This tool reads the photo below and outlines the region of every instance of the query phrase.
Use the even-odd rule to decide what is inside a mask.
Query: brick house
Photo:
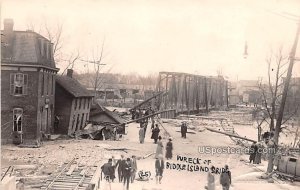
[[[89,119],[90,109],[93,96],[90,92],[86,89],[76,80],[72,76],[73,72],[70,68],[67,72],[67,76],[56,76],[55,107],[55,115],[56,121],[54,133],[59,134],[67,134],[69,135],[85,127],[86,123]]]
[[[4,28],[1,32],[1,97],[1,143],[30,144],[38,145],[44,134],[48,134],[53,131],[54,117],[54,105],[55,83],[55,77],[58,70],[55,65],[53,54],[53,44],[47,39],[39,34],[32,31],[13,31],[14,23],[12,19],[4,19]]]

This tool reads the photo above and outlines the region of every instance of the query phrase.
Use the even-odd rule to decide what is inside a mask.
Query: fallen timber
[[[128,121],[122,124],[119,125],[128,124],[135,122],[145,119],[146,119],[159,114],[171,111],[175,110],[173,109],[169,109],[167,110],[159,111],[152,114],[150,114],[146,116],[136,119]]]
[[[206,127],[206,129],[212,132],[214,132],[226,135],[232,137],[248,141],[253,142],[257,142],[257,141],[244,137],[239,136],[234,134],[229,133],[216,130]]]
[[[159,92],[159,93],[151,97],[140,103],[133,107],[134,108],[129,109],[129,111],[131,111],[135,110],[140,107],[144,104],[157,97],[161,95],[166,95],[166,92]]]

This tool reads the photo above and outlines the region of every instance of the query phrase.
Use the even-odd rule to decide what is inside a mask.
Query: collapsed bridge
[[[211,109],[219,108],[224,106],[228,107],[228,82],[221,76],[214,77],[208,76],[204,76],[192,74],[175,72],[160,72],[157,85],[157,92],[167,92],[166,95],[162,96],[161,95],[159,99],[160,109],[175,109],[179,113],[198,113],[201,111],[205,111],[207,112]]]

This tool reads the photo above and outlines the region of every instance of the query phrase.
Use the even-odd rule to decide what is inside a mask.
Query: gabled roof
[[[57,76],[56,79],[56,83],[58,84],[71,94],[72,96],[77,97],[93,97],[93,95],[85,88],[76,80],[73,78],[66,76]]]
[[[101,114],[105,114],[115,121],[116,123],[121,124],[126,122],[125,119],[124,119],[121,117],[116,113],[109,110],[103,106],[102,107],[99,103],[95,103],[97,104],[92,105],[90,112],[90,117]]]

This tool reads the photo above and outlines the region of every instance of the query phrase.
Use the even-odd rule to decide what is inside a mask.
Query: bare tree
[[[261,92],[262,96],[263,105],[266,111],[267,115],[267,119],[265,119],[269,124],[269,129],[271,133],[274,136],[276,132],[276,126],[279,124],[276,122],[279,114],[279,105],[281,104],[283,92],[284,78],[283,76],[288,72],[286,68],[289,62],[289,56],[283,56],[282,49],[281,47],[275,54],[271,54],[271,56],[266,59],[268,66],[268,81],[267,85],[262,84],[262,81],[259,82],[259,88]],[[281,122],[280,129],[279,127],[277,131],[278,135],[285,129],[287,129],[287,126],[282,126],[293,117],[297,110],[294,111],[294,112],[286,114],[286,117]],[[270,153],[269,159],[268,170],[267,168],[268,173],[271,173],[273,169],[273,163],[274,155]],[[277,140],[271,139],[268,144],[269,148],[274,148],[275,151],[278,146],[278,137]],[[258,122],[259,126],[262,124]]]
[[[61,53],[61,50],[63,46],[62,36],[63,28],[63,24],[59,23],[58,23],[54,29],[51,29],[47,23],[46,21],[44,26],[47,37],[53,45],[53,52],[54,58],[56,62],[60,61],[59,57]]]
[[[73,69],[76,62],[77,61],[80,59],[80,54],[78,49],[76,54],[73,52],[69,57],[69,59],[65,60],[62,61],[67,61],[68,63],[68,64],[61,74],[61,75],[65,75],[63,74],[65,73],[67,69]]]
[[[267,112],[270,122],[270,131],[274,131],[276,115],[276,112],[279,101],[280,103],[280,98],[282,94],[281,90],[282,88],[283,82],[282,78],[286,71],[285,67],[288,63],[288,57],[283,56],[282,52],[282,48],[280,48],[276,54],[271,53],[270,57],[267,58],[266,61],[268,65],[268,84],[266,85],[263,84],[262,81],[263,80],[259,81],[259,88],[261,92],[262,96],[263,105]],[[272,67],[275,66],[275,69]]]

